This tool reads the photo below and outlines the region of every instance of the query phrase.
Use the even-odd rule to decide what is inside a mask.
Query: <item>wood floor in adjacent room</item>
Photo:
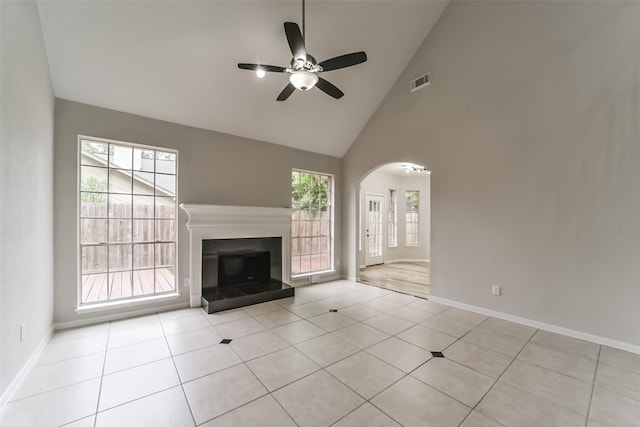
[[[396,262],[386,264],[376,265],[360,269],[360,282],[399,292],[412,295],[423,298],[427,298],[429,293],[429,284],[430,264],[427,262]]]

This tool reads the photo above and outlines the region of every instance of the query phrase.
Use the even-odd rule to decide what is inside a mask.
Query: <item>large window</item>
[[[79,304],[97,303],[176,292],[175,268],[176,264],[176,221],[177,151],[96,139],[81,137],[79,141],[80,178],[79,183],[80,210],[79,215],[79,247],[81,260]]]
[[[410,191],[406,191],[406,199],[405,222],[406,229],[405,238],[405,246],[419,246],[419,211],[420,197],[419,191],[415,190]]]
[[[333,266],[333,179],[332,175],[296,170],[292,170],[292,207],[295,211],[292,216],[292,230],[291,263],[292,275],[302,275],[331,270]]]
[[[388,247],[397,247],[397,194],[396,190],[390,189],[388,192],[388,218],[387,220],[388,224],[388,228],[387,232],[388,236]]]

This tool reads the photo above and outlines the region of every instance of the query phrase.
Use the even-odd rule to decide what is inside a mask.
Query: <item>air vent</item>
[[[411,81],[410,91],[413,92],[430,84],[430,73],[427,73],[423,75],[416,78]]]

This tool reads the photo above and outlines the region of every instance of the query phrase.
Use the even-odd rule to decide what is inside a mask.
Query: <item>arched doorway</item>
[[[357,260],[358,266],[356,278],[360,282],[426,298],[429,292],[430,250],[430,172],[423,166],[405,162],[396,162],[377,167],[360,181],[357,214],[358,231]]]

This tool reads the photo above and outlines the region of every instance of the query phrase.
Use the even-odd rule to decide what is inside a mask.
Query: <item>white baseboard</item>
[[[566,328],[551,324],[484,308],[430,295],[428,299],[434,302],[486,315],[548,331],[599,344],[638,354],[640,354],[640,346],[602,337],[571,329]]]
[[[51,338],[55,329],[52,326],[47,334],[43,338],[22,367],[18,373],[10,383],[4,392],[0,397],[0,412],[4,408],[20,385],[39,357]]]
[[[331,271],[327,271],[316,274],[308,274],[296,277],[291,279],[289,284],[293,287],[297,287],[310,285],[328,282],[338,280],[342,278],[341,274],[338,271],[332,270]],[[318,276],[317,282],[312,282],[312,277],[316,277],[314,276]]]
[[[159,312],[169,311],[186,308],[190,306],[189,302],[183,302],[175,304],[157,307],[151,307],[137,310],[94,317],[64,322],[59,322],[54,324],[55,330],[59,330],[101,323],[109,321],[141,316]]]
[[[352,276],[345,275],[341,276],[341,279],[348,280],[353,282],[357,282],[356,276]]]
[[[413,262],[428,263],[431,261],[428,259],[391,259],[393,260],[389,260],[385,261],[385,264],[390,264],[400,262]]]

